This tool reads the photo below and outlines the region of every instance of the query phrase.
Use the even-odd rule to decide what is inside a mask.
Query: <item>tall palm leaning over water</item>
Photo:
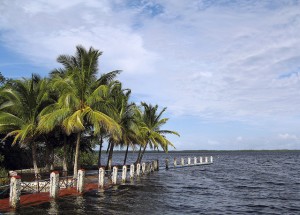
[[[163,113],[165,112],[166,108],[164,108],[158,113],[158,105],[153,106],[149,104],[142,102],[141,105],[143,111],[137,110],[136,114],[136,118],[140,131],[140,136],[142,136],[144,140],[140,147],[140,149],[136,163],[140,163],[142,159],[146,149],[148,145],[152,148],[156,149],[156,148],[160,147],[166,152],[168,152],[168,146],[175,146],[166,138],[165,134],[172,134],[180,136],[177,132],[168,130],[161,130],[161,127],[167,123],[168,118],[161,118]]]
[[[48,79],[42,79],[37,75],[32,75],[32,79],[14,80],[11,87],[3,89],[0,93],[0,95],[7,100],[0,106],[0,133],[7,133],[6,137],[14,136],[13,144],[19,143],[25,145],[30,146],[32,150],[32,155],[34,171],[37,178],[39,171],[37,164],[36,150],[37,146],[37,139],[39,138],[40,134],[37,129],[38,121],[38,117],[43,108],[48,105],[54,102],[49,96],[48,91]]]
[[[96,77],[98,69],[98,59],[102,53],[98,50],[93,49],[92,47],[88,50],[81,46],[77,46],[75,56],[64,55],[60,55],[57,60],[59,63],[63,64],[64,68],[57,70],[58,72],[53,78],[53,84],[54,88],[58,89],[61,94],[54,108],[50,107],[50,111],[42,116],[40,121],[42,129],[47,132],[53,129],[57,125],[61,125],[67,135],[76,134],[76,144],[74,162],[74,178],[77,178],[78,162],[81,136],[86,131],[86,128],[91,127],[95,135],[99,134],[102,128],[112,135],[118,136],[121,132],[119,125],[111,118],[97,109],[93,108],[103,103],[103,96],[108,90],[108,86],[99,84],[100,80]]]

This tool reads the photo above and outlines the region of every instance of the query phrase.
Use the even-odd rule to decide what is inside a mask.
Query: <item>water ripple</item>
[[[173,169],[168,171],[163,170],[147,176],[143,177],[134,184],[118,186],[118,189],[111,189],[104,192],[93,191],[80,196],[72,196],[61,198],[57,201],[33,207],[23,207],[21,211],[15,214],[93,214],[174,214],[300,214],[300,165],[300,152],[220,152],[214,154],[215,162],[213,165],[203,167],[199,166],[188,168]],[[159,159],[162,165],[165,157],[160,154],[151,153],[146,155],[146,159]],[[184,154],[168,154],[169,158],[177,157],[178,158]],[[186,156],[206,156],[202,154],[185,154]]]

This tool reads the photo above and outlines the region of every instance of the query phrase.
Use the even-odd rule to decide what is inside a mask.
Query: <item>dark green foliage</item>
[[[0,144],[0,167],[10,169],[32,168],[32,163],[37,171],[41,167],[49,168],[54,165],[63,166],[64,169],[74,167],[74,177],[77,172],[77,162],[85,167],[97,165],[97,156],[99,161],[101,154],[92,150],[98,145],[101,147],[104,140],[111,142],[109,158],[112,159],[112,154],[115,146],[135,149],[142,145],[145,151],[147,145],[153,148],[161,147],[165,152],[172,144],[166,139],[165,134],[177,134],[176,132],[159,129],[168,119],[162,119],[161,115],[165,110],[158,112],[158,107],[142,103],[143,110],[137,108],[135,104],[130,102],[131,89],[122,89],[122,84],[115,78],[122,72],[118,70],[98,75],[99,58],[103,53],[91,47],[87,49],[79,45],[76,49],[75,55],[60,55],[57,60],[63,67],[50,72],[50,78],[43,78],[33,74],[31,78],[25,78],[18,80],[8,80],[0,73],[0,139],[4,140]],[[126,164],[126,155],[124,161]]]

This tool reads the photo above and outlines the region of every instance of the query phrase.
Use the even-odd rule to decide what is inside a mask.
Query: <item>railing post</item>
[[[181,158],[181,166],[184,166],[184,158]]]
[[[213,156],[210,157],[210,162],[213,163]]]
[[[205,163],[208,163],[208,157],[205,157]]]
[[[57,171],[53,171],[50,175],[50,188],[49,190],[50,198],[57,198],[59,193],[59,172]]]
[[[122,183],[125,183],[126,181],[127,171],[127,167],[125,164],[122,169]]]
[[[145,171],[146,173],[150,173],[150,169],[151,165],[148,161],[145,166]]]
[[[197,163],[197,157],[194,157],[194,165],[198,164]]]
[[[117,184],[117,179],[118,171],[118,167],[114,166],[113,168],[112,179],[112,184],[115,184],[113,185]]]
[[[130,179],[133,179],[134,177],[134,164],[131,164],[130,167]]]
[[[177,158],[174,158],[174,164],[173,162],[175,168],[177,165]]]
[[[152,172],[156,170],[156,161],[155,160],[151,162],[151,168],[152,166],[151,170]]]
[[[78,169],[77,184],[77,190],[80,194],[81,193],[84,191],[84,185],[85,171],[84,169],[80,169],[79,171]]]
[[[146,164],[144,163],[142,163],[142,174],[146,174],[145,173]]]
[[[169,159],[166,159],[165,162],[166,166],[166,170],[170,169],[169,168]]]
[[[99,170],[99,174],[98,187],[101,189],[103,189],[104,185],[104,181],[105,169],[102,167],[100,167]]]
[[[137,176],[140,176],[140,172],[141,168],[140,162],[139,164],[138,162],[136,172]]]
[[[200,164],[202,164],[202,157],[200,157],[199,162],[200,160]]]
[[[188,157],[188,165],[191,165],[191,159],[192,158]]]
[[[10,194],[9,203],[10,207],[14,208],[18,208],[20,206],[20,202],[21,186],[21,177],[17,175],[11,177],[10,186]]]

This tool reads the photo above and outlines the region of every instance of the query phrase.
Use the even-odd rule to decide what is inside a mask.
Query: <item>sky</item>
[[[300,1],[296,0],[142,0],[74,0],[70,1],[52,0],[0,0],[0,72],[7,78],[30,77],[33,72],[46,77],[52,69],[62,67],[55,61],[59,54],[74,54],[76,45],[81,44],[87,48],[91,46],[102,51],[99,74],[119,69],[123,71],[119,77],[125,87],[132,89],[132,100],[138,103],[142,101],[153,104],[158,104],[160,108],[167,107],[165,117],[170,118],[164,129],[174,130],[180,133],[180,137],[168,136],[178,150],[201,149],[207,150],[282,149],[300,149]]]

